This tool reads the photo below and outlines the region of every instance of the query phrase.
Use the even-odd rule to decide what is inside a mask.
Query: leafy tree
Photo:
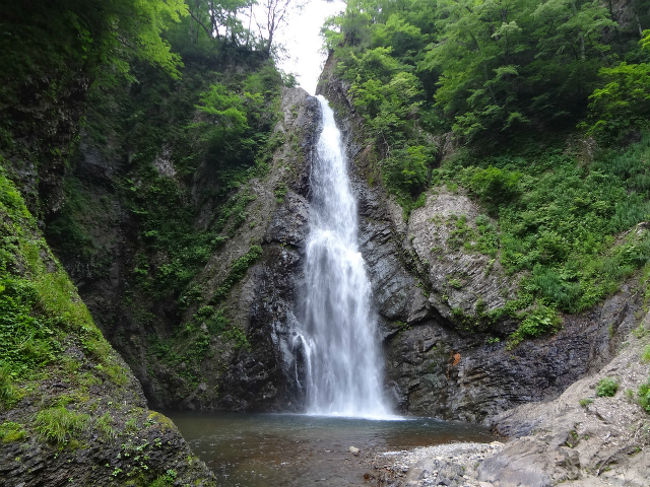
[[[5,157],[12,172],[23,173],[25,167],[34,167],[44,200],[57,188],[44,187],[44,179],[52,181],[51,174],[63,172],[66,160],[74,144],[89,91],[93,87],[106,91],[134,78],[134,65],[151,65],[175,78],[180,76],[181,60],[164,37],[167,28],[177,23],[188,12],[183,0],[62,0],[55,2],[26,1],[4,2],[0,22],[0,106],[3,112],[0,122],[0,153]],[[31,210],[37,213],[48,206],[39,208],[35,189],[29,201]],[[28,138],[29,144],[14,143]]]
[[[600,74],[606,83],[600,88],[595,89],[590,96],[590,108],[592,119],[597,119],[588,129],[589,133],[602,136],[614,137],[624,135],[631,129],[647,125],[650,113],[650,30],[646,30],[639,44],[649,62],[633,63],[622,62],[615,66],[601,68]]]
[[[209,0],[187,0],[189,13],[191,17],[190,28],[190,34],[194,43],[198,43],[202,37],[220,42],[225,40],[234,44],[244,43],[248,45],[250,38],[250,33],[242,24],[239,13],[246,9],[250,9],[255,2],[251,0],[223,0],[219,1]]]
[[[209,90],[200,95],[200,104],[196,106],[200,111],[208,115],[211,120],[211,122],[222,127],[229,137],[236,137],[249,128],[247,121],[246,114],[243,108],[243,101],[237,94],[229,91],[225,86],[218,84],[213,84]]]
[[[260,0],[259,3],[262,9],[263,14],[262,19],[257,19],[257,24],[262,40],[263,51],[270,56],[274,40],[278,30],[282,26],[286,23],[288,14],[291,8],[295,3],[300,8],[300,4],[294,0]]]
[[[433,155],[430,147],[419,145],[396,150],[387,158],[382,162],[387,186],[409,196],[414,196],[420,193],[425,187],[429,177],[429,172]]]
[[[62,0],[58,2],[15,2],[3,9],[2,29],[5,34],[0,41],[1,59],[4,85],[14,91],[7,92],[8,104],[20,98],[19,92],[25,86],[33,83],[38,76],[59,78],[58,87],[63,88],[68,74],[75,77],[84,76],[92,80],[100,78],[106,83],[114,83],[118,77],[131,77],[131,63],[138,61],[150,63],[158,66],[174,77],[178,77],[182,59],[172,51],[170,45],[163,37],[164,31],[187,14],[187,8],[183,0],[142,0],[135,2],[128,0]]]

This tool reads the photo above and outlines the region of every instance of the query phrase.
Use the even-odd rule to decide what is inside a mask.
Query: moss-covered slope
[[[0,485],[127,485],[170,485],[180,483],[210,485],[210,475],[202,463],[194,461],[190,451],[171,421],[162,415],[147,409],[140,387],[127,366],[103,337],[59,262],[53,256],[16,188],[2,171],[0,175],[0,379]]]

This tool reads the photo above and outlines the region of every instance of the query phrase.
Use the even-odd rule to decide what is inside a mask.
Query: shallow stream
[[[215,414],[171,413],[171,417],[189,442],[193,450],[218,476],[218,485],[225,487],[300,487],[317,486],[340,487],[372,485],[364,480],[364,474],[372,472],[371,464],[374,457],[388,451],[460,441],[472,441],[487,442],[493,439],[489,432],[479,426],[422,418],[386,421],[287,414]],[[349,451],[350,445],[360,449],[360,455],[354,456]]]

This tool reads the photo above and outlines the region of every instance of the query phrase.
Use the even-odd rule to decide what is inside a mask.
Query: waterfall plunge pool
[[[364,481],[364,473],[373,474],[371,463],[375,455],[390,451],[462,441],[488,442],[494,440],[493,436],[482,426],[424,418],[409,418],[398,420],[370,420],[354,418],[284,414],[202,413],[168,413],[194,451],[216,475],[221,487],[304,487],[318,485],[337,487],[373,485]],[[348,450],[351,445],[360,449],[361,454],[355,457]]]

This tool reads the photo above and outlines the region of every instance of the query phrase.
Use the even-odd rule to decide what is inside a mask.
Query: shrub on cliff
[[[596,392],[597,396],[602,397],[611,397],[615,395],[617,391],[619,386],[618,381],[610,377],[606,377],[601,379],[598,383],[596,388]]]

